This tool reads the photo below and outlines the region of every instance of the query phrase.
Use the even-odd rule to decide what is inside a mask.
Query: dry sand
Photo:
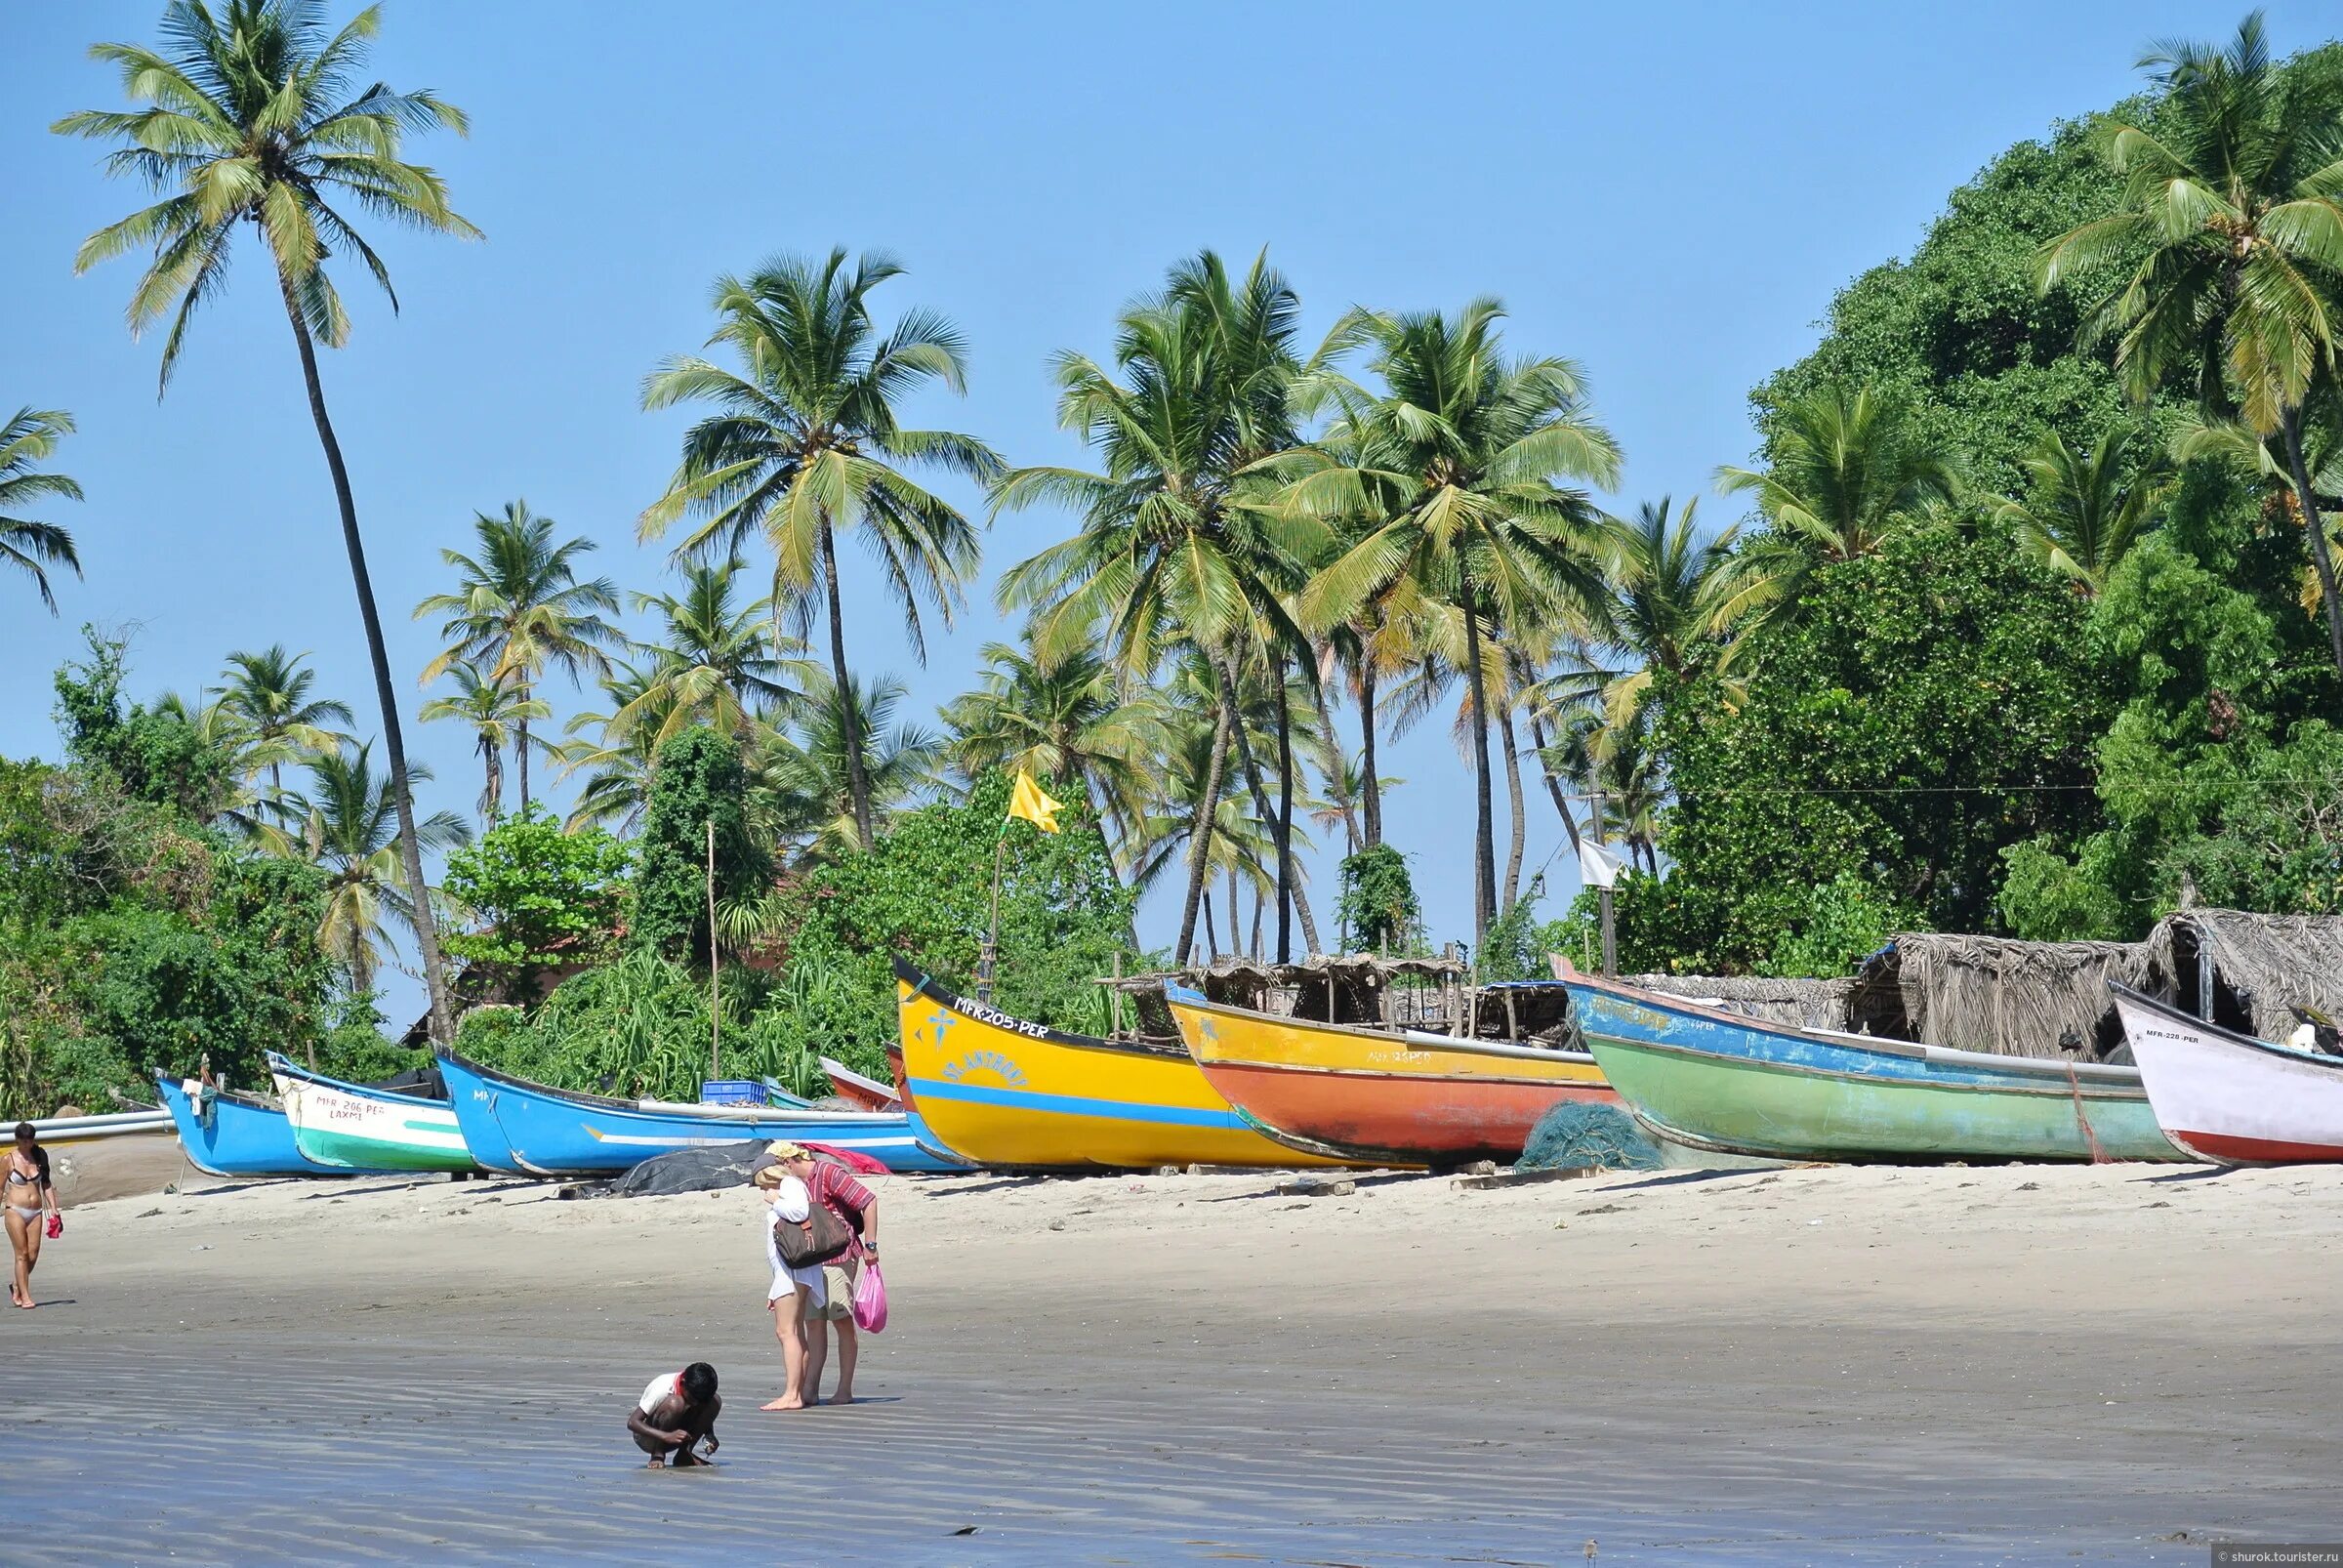
[[[2007,1167],[1647,1174],[1470,1193],[1440,1177],[1364,1179],[1348,1198],[1280,1195],[1277,1177],[886,1178],[881,1191],[894,1324],[867,1346],[858,1406],[768,1417],[753,1409],[778,1385],[754,1202],[741,1193],[563,1203],[550,1184],[384,1180],[222,1183],[75,1207],[39,1270],[39,1312],[0,1312],[0,1465],[12,1478],[9,1546],[57,1561],[881,1561],[1584,1562],[1747,1563],[2204,1563],[2207,1541],[2343,1538],[2335,1415],[2343,1171]],[[730,1401],[716,1473],[647,1473],[622,1431],[624,1407],[650,1376],[694,1358],[718,1364]]]

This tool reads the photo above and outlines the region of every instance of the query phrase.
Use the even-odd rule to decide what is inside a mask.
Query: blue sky
[[[638,381],[661,356],[701,344],[710,279],[779,251],[887,248],[912,268],[878,299],[945,310],[972,344],[969,394],[916,406],[913,419],[980,433],[1016,463],[1081,460],[1054,421],[1047,357],[1061,347],[1104,351],[1117,307],[1201,245],[1245,258],[1264,245],[1300,290],[1314,331],[1348,306],[1453,307],[1485,292],[1506,301],[1514,348],[1577,357],[1628,459],[1617,504],[1704,491],[1714,466],[1748,454],[1747,389],[1809,348],[1833,293],[1862,268],[1910,251],[1950,191],[2010,143],[2131,92],[2149,39],[2227,34],[2239,6],[2142,0],[1921,7],[1856,3],[1403,6],[1383,3],[823,7],[691,0],[660,5],[390,0],[376,71],[397,87],[432,87],[471,112],[473,137],[422,143],[484,244],[376,233],[401,291],[403,316],[347,278],[357,331],[324,368],[399,670],[417,672],[436,646],[408,609],[447,581],[438,549],[467,542],[471,515],[517,497],[602,545],[596,563],[627,587],[660,587],[664,554],[634,543],[634,517],[663,484],[686,415],[639,412]],[[214,681],[227,651],[278,641],[305,651],[365,722],[373,703],[332,501],[284,319],[255,255],[194,332],[167,399],[155,399],[156,338],[134,344],[120,314],[137,272],[129,260],[73,277],[74,246],[144,194],[99,175],[96,148],[47,134],[59,114],[121,102],[90,42],[152,37],[154,0],[9,7],[0,22],[0,405],[66,408],[81,424],[55,465],[83,481],[88,504],[52,511],[78,535],[88,580],[62,582],[55,621],[18,580],[0,581],[0,620],[15,680],[0,689],[0,756],[55,754],[48,672],[78,649],[81,621],[131,631],[138,692]],[[1413,855],[1436,934],[1469,933],[1469,777],[1440,725],[1389,747],[1389,837]],[[1060,534],[1065,519],[1039,511],[1002,520],[962,624],[917,668],[863,561],[847,557],[851,659],[907,679],[921,714],[971,683],[997,570]],[[467,739],[449,725],[416,726],[408,689],[409,747],[438,769],[426,802],[468,809],[477,788]],[[2275,42],[2287,53],[2325,37],[2332,12],[2292,0],[2269,8]],[[1533,800],[1529,864],[1543,862],[1561,836],[1549,806]],[[1141,933],[1168,943],[1177,911],[1156,899]],[[1312,884],[1331,902],[1332,856]],[[1557,906],[1576,880],[1557,860]]]

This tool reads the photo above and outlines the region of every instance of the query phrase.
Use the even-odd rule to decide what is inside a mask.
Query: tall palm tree
[[[1875,388],[1828,385],[1787,400],[1767,423],[1773,461],[1764,469],[1720,466],[1715,480],[1723,494],[1753,493],[1757,508],[1782,543],[1805,547],[1797,559],[1850,560],[1874,554],[1890,535],[1928,516],[1960,493],[1959,463],[1911,437],[1897,409]],[[1787,579],[1775,597],[1792,601],[1801,569],[1793,562],[1783,562]]]
[[[479,665],[488,681],[512,685],[514,702],[507,715],[514,727],[519,806],[529,806],[530,720],[551,717],[534,698],[535,687],[548,668],[558,668],[573,680],[608,673],[608,649],[624,643],[621,633],[601,616],[619,611],[618,592],[608,578],[579,581],[574,558],[597,547],[581,536],[554,543],[555,519],[534,515],[523,499],[508,503],[499,516],[475,513],[476,557],[443,549],[442,559],[460,572],[459,592],[431,596],[416,606],[415,617],[445,616],[440,634],[450,644],[423,673],[426,685],[462,662]]]
[[[280,642],[259,651],[238,651],[228,655],[217,707],[236,723],[239,775],[249,779],[267,768],[271,798],[283,795],[282,767],[285,763],[339,751],[349,737],[342,728],[355,722],[348,703],[310,696],[317,673],[303,667],[308,653],[289,654]]]
[[[1248,502],[1248,473],[1296,440],[1288,392],[1297,367],[1294,344],[1299,301],[1286,281],[1259,257],[1241,282],[1231,282],[1219,258],[1207,251],[1173,270],[1163,294],[1134,301],[1120,315],[1112,368],[1070,351],[1055,357],[1059,426],[1080,433],[1100,461],[1098,470],[1029,466],[1003,476],[992,491],[995,515],[1040,504],[1064,504],[1079,516],[1077,534],[1010,567],[998,586],[1002,605],[1033,607],[1037,654],[1056,658],[1099,636],[1126,680],[1147,681],[1173,647],[1194,648],[1211,663],[1221,690],[1195,820],[1206,828],[1191,842],[1189,882],[1175,953],[1192,943],[1211,860],[1209,842],[1230,752],[1238,661],[1247,647],[1268,644],[1304,658],[1309,644],[1283,604],[1293,569],[1322,528]]]
[[[637,610],[657,609],[665,623],[665,638],[644,647],[649,660],[629,699],[611,715],[607,726],[620,739],[637,730],[650,731],[652,753],[691,724],[704,723],[745,739],[760,720],[803,700],[800,690],[817,672],[794,639],[776,649],[769,624],[769,599],[739,603],[736,583],[742,563],[732,560],[719,565],[692,564],[683,567],[681,594],[636,594]]]
[[[432,232],[476,237],[478,231],[451,209],[443,181],[432,170],[399,157],[408,131],[468,129],[464,113],[428,92],[400,94],[378,82],[351,92],[380,23],[379,8],[364,9],[338,32],[329,32],[318,0],[171,0],[161,21],[161,50],[131,44],[97,44],[92,57],[117,67],[135,111],[80,111],[56,122],[60,134],[120,144],[107,160],[108,173],[137,175],[166,198],[90,235],[76,255],[76,271],[144,246],[153,254],[128,308],[134,334],[171,313],[159,373],[166,388],[195,309],[224,290],[232,236],[245,225],[265,243],[301,361],[311,413],[331,475],[377,689],[401,857],[410,884],[423,885],[424,869],[394,690],[345,462],[325,403],[314,346],[343,347],[350,323],[324,265],[333,253],[356,257],[396,307],[387,268],[334,202],[353,203],[369,216]],[[434,1038],[445,1042],[452,1031],[435,925],[427,901],[414,910]]]
[[[680,461],[664,496],[641,515],[641,535],[657,539],[687,513],[701,518],[679,553],[736,555],[752,535],[761,535],[773,554],[776,609],[821,593],[828,622],[833,681],[842,687],[849,681],[836,544],[840,531],[857,532],[883,565],[887,588],[903,610],[914,652],[925,659],[921,602],[930,602],[947,626],[979,554],[975,532],[962,513],[906,476],[905,465],[924,465],[989,482],[1004,467],[992,449],[970,435],[901,428],[897,404],[929,384],[964,391],[966,348],[957,330],[938,312],[913,309],[883,334],[870,312],[870,292],[904,269],[886,255],[868,253],[850,272],[843,247],[819,264],[801,258],[776,258],[745,279],[723,275],[713,292],[719,325],[707,343],[725,346],[744,366],[738,373],[698,356],[673,356],[645,381],[641,399],[646,410],[708,402],[716,411],[686,432]],[[847,747],[858,836],[867,842],[872,832],[871,787],[858,744]]]
[[[612,671],[600,682],[610,712],[580,712],[564,726],[570,738],[556,749],[563,777],[582,771],[588,772],[566,823],[570,829],[595,824],[631,834],[647,805],[660,735],[674,732],[666,720],[675,695],[671,687],[654,694],[650,660],[640,667],[614,659]],[[623,727],[614,722],[615,715],[635,709],[633,720]]]
[[[509,747],[521,757],[524,779],[526,752],[532,746],[551,755],[559,750],[541,733],[531,733],[527,723],[551,719],[551,707],[542,699],[526,695],[519,681],[496,677],[470,663],[459,663],[449,668],[458,689],[455,695],[438,697],[425,704],[419,716],[424,722],[454,721],[469,724],[473,731],[475,752],[483,764],[484,786],[477,805],[484,821],[493,828],[503,809],[504,754]],[[525,812],[528,805],[524,795],[520,807]]]
[[[1588,616],[1600,612],[1600,516],[1584,492],[1561,481],[1615,482],[1621,461],[1617,444],[1588,413],[1583,380],[1575,364],[1559,357],[1507,359],[1500,341],[1501,305],[1483,298],[1453,318],[1439,313],[1362,312],[1355,318],[1385,391],[1354,404],[1337,424],[1356,427],[1360,462],[1342,462],[1337,448],[1307,465],[1285,492],[1288,506],[1323,517],[1386,517],[1315,576],[1301,596],[1302,619],[1322,631],[1348,621],[1404,576],[1457,610],[1463,632],[1476,792],[1475,941],[1497,914],[1493,800],[1488,741],[1491,713],[1480,647],[1485,620],[1500,626],[1532,625],[1564,603]]]
[[[895,722],[906,695],[901,681],[884,678],[867,687],[850,679],[842,695],[825,675],[816,675],[797,711],[797,720],[786,735],[771,735],[753,749],[749,761],[754,788],[809,806],[810,852],[824,857],[870,846],[855,808],[852,781],[858,772],[866,782],[871,819],[880,828],[932,786],[947,746],[943,738],[918,724]],[[847,746],[858,745],[863,753],[860,769],[847,766]]]
[[[391,927],[418,929],[430,901],[429,890],[421,897],[394,844],[398,832],[392,781],[373,772],[369,746],[352,743],[308,763],[308,790],[288,798],[284,827],[270,835],[276,851],[318,865],[328,876],[327,905],[318,935],[320,948],[344,966],[353,992],[369,992],[384,952],[392,946]],[[469,829],[455,814],[442,810],[423,819],[417,827],[428,846],[440,851],[469,842]]]
[[[34,472],[32,465],[51,458],[61,438],[76,429],[71,416],[62,411],[37,411],[25,406],[0,426],[0,560],[29,573],[45,605],[56,615],[57,606],[45,567],[60,564],[80,575],[81,567],[71,534],[62,526],[17,516],[19,508],[45,496],[80,501],[84,496],[77,482],[64,475]]]
[[[2260,12],[2248,14],[2226,49],[2181,41],[2156,45],[2138,63],[2163,91],[2153,131],[2141,125],[2113,120],[2100,130],[2101,155],[2126,183],[2120,208],[2046,243],[2035,260],[2042,290],[2120,265],[2128,271],[2084,323],[2088,341],[2114,341],[2117,372],[2130,395],[2141,402],[2173,377],[2196,371],[2200,404],[2216,414],[2235,409],[2256,433],[2279,437],[2310,539],[2335,663],[2343,671],[2343,604],[2304,449],[2302,412],[2316,383],[2332,376],[2338,346],[2335,298],[2343,279],[2343,110],[2323,92],[2297,87],[2271,58]]]
[[[1128,840],[1150,783],[1150,769],[1164,743],[1162,704],[1145,690],[1128,701],[1108,660],[1092,647],[1052,658],[996,641],[981,650],[987,666],[978,688],[947,703],[940,715],[952,733],[949,745],[955,766],[969,780],[994,769],[1027,771],[1044,778],[1075,781],[1123,842]]]
[[[2129,453],[2132,432],[2117,429],[2086,451],[2077,451],[2054,431],[2023,462],[2034,482],[2026,500],[2005,500],[1996,513],[2014,525],[2020,543],[2033,557],[2073,582],[2086,599],[2105,591],[2110,574],[2143,533],[2155,525],[2157,510],[2166,494],[2165,468],[2158,453],[2135,465]]]

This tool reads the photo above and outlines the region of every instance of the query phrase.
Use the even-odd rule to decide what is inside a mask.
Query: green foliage
[[[1344,951],[1413,951],[1422,944],[1421,911],[1405,856],[1388,843],[1374,845],[1345,857],[1340,866],[1336,916]]]
[[[2080,603],[1991,531],[1979,538],[1942,525],[1894,534],[1876,556],[1817,567],[1797,620],[1766,631],[1740,706],[1697,684],[1666,706],[1663,733],[1678,800],[1663,830],[1662,850],[1677,869],[1665,883],[1632,880],[1618,900],[1623,963],[1704,972],[1743,971],[1772,957],[1786,937],[1815,921],[1815,890],[1848,875],[1882,895],[1907,923],[1944,929],[1990,929],[2004,847],[2044,834],[2065,843],[2091,824],[2087,748],[2108,718],[2104,683],[2084,643]]]
[[[481,928],[445,937],[448,955],[484,969],[503,994],[534,997],[536,976],[550,964],[592,962],[611,937],[620,910],[630,856],[628,848],[599,828],[588,826],[566,833],[540,803],[534,803],[501,821],[473,845],[449,854],[443,888],[475,916]]]
[[[1535,878],[1513,905],[1489,925],[1475,968],[1479,980],[1492,983],[1551,977],[1546,956],[1550,950],[1544,943],[1545,928],[1535,918],[1543,887],[1542,877]]]
[[[69,758],[78,764],[108,770],[133,798],[174,809],[197,820],[207,820],[223,808],[232,793],[232,758],[180,713],[122,702],[125,642],[83,628],[91,652],[88,661],[66,664],[56,672],[57,717]]]
[[[996,847],[1002,854],[1000,939],[994,1003],[1011,1014],[1064,1029],[1094,1033],[1105,1014],[1096,979],[1110,973],[1119,959],[1129,973],[1140,959],[1130,935],[1135,896],[1117,880],[1094,815],[1079,794],[1060,806],[1055,836],[1016,820],[1003,830],[1012,780],[995,771],[977,780],[966,804],[934,804],[901,817],[871,851],[849,854],[819,870],[792,891],[785,928],[790,972],[806,964],[846,977],[852,1005],[823,1009],[820,1048],[864,1071],[883,1071],[883,1049],[895,1033],[891,959],[896,955],[972,991],[985,929]]]
[[[1767,959],[1756,970],[1771,976],[1831,978],[1846,975],[1860,960],[1881,947],[1895,932],[1926,928],[1916,913],[1850,872],[1842,872],[1829,883],[1811,887],[1804,914],[1790,917]]]
[[[637,873],[629,918],[629,943],[672,961],[704,961],[709,950],[708,832],[714,823],[716,893],[719,906],[761,897],[771,880],[771,862],[750,832],[745,810],[746,780],[738,742],[712,727],[694,725],[661,746],[638,851]]]

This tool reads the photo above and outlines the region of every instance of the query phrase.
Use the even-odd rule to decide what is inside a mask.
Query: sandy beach
[[[1438,1177],[1368,1177],[1349,1197],[1285,1195],[1276,1176],[889,1177],[881,1186],[894,1323],[867,1345],[858,1405],[779,1417],[753,1408],[778,1389],[755,1211],[742,1193],[562,1202],[550,1182],[181,1182],[179,1191],[77,1204],[37,1275],[42,1309],[5,1314],[0,1462],[14,1478],[6,1557],[62,1561],[730,1561],[758,1557],[936,1564],[1080,1561],[1563,1562],[1744,1563],[2203,1563],[2212,1539],[2322,1540],[2343,1531],[2332,1484],[2343,1458],[2331,1415],[2343,1171],[2008,1167],[1642,1173],[1479,1192]],[[643,1471],[621,1423],[645,1379],[693,1358],[717,1364],[728,1397],[719,1468],[705,1474]]]

